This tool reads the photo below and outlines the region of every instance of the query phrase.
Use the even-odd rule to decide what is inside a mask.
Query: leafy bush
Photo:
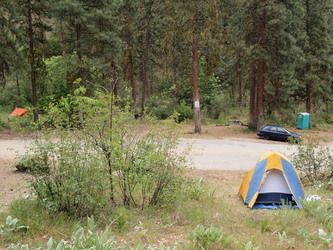
[[[5,121],[5,120],[0,117],[0,131],[2,131],[2,129],[9,129],[10,127],[9,123]]]
[[[35,155],[42,157],[47,153],[47,164],[48,172],[32,172],[34,177],[31,185],[39,201],[50,210],[55,211],[63,211],[72,215],[81,216],[95,214],[99,208],[107,205],[107,198],[104,194],[107,184],[103,178],[104,170],[96,153],[84,140],[73,135],[74,132],[64,131],[58,140],[44,139],[46,140],[36,140],[33,149]]]
[[[97,93],[95,99],[78,96],[70,96],[68,103],[80,109],[84,118],[80,130],[71,125],[71,130],[59,130],[57,140],[53,140],[48,136],[42,136],[43,140],[37,140],[32,151],[38,158],[47,155],[49,172],[34,174],[34,180],[32,186],[40,202],[53,211],[64,211],[72,215],[81,216],[89,215],[106,210],[111,206],[123,205],[144,208],[148,206],[162,205],[171,201],[165,197],[174,197],[180,200],[187,195],[177,197],[173,194],[181,194],[180,190],[188,182],[183,182],[183,185],[178,185],[181,173],[187,165],[187,158],[188,148],[183,146],[182,150],[177,139],[173,126],[160,128],[148,116],[139,120],[135,119],[128,107],[115,106],[113,96]],[[60,128],[62,123],[68,125],[69,120],[67,116],[62,113],[62,109],[53,106],[50,115],[50,122]],[[146,129],[146,127],[156,127],[156,129]]]
[[[193,118],[193,112],[192,108],[188,106],[185,102],[180,102],[182,103],[178,106],[177,106],[172,115],[172,119],[173,118],[175,122],[180,123]]]
[[[297,152],[291,155],[292,161],[296,168],[300,173],[302,179],[307,179],[308,181],[313,183],[317,181],[321,181],[329,179],[333,176],[333,158],[330,152],[330,147],[320,146],[317,140],[312,137],[307,144],[298,144],[297,148]]]
[[[201,225],[199,225],[194,229],[196,230],[188,232],[188,236],[190,241],[194,244],[194,246],[199,248],[202,249],[219,249],[219,248],[231,246],[233,242],[232,236],[228,235],[228,234],[223,232],[221,228],[216,228],[212,225],[208,228],[205,227]]]
[[[29,154],[22,156],[16,163],[15,161],[15,166],[18,171],[25,172],[34,172],[32,171],[39,172],[48,171],[48,169],[47,156],[44,155],[42,159],[39,154],[38,156],[35,155],[30,155]]]
[[[171,116],[174,111],[174,106],[175,108],[174,102],[175,102],[172,98],[168,97],[154,96],[152,97],[150,97],[147,101],[147,108],[149,112],[150,112],[158,118],[163,120],[166,119]]]

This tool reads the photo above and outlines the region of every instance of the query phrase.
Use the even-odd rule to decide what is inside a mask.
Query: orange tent
[[[27,113],[29,112],[27,110],[23,108],[22,110],[22,108],[18,108],[16,107],[12,113],[11,112],[10,116],[18,116],[22,117],[23,116]]]

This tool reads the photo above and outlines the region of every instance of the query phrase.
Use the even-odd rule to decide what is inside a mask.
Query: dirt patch
[[[195,134],[194,131],[194,127],[191,123],[186,125],[181,125],[182,137],[188,138],[209,139],[221,139],[228,138],[251,139],[257,139],[257,136],[255,132],[251,131],[245,126],[236,125],[222,126],[212,124],[204,125],[202,127],[202,133],[200,134]]]
[[[9,159],[0,159],[0,212],[6,210],[11,202],[16,199],[24,197],[28,194],[27,181],[28,175],[23,173],[18,172],[13,166],[15,160]]]
[[[7,129],[3,129],[5,130],[0,131],[0,140],[9,140],[30,139],[34,139],[35,137],[35,133],[33,132],[19,131],[21,132],[9,130]]]
[[[235,140],[258,140],[258,135],[257,137],[256,131],[249,130],[247,126],[243,126],[234,124],[229,124],[228,126],[216,124],[208,124],[202,125],[202,133],[198,134],[194,133],[194,126],[191,122],[186,124],[180,124],[176,127],[181,130],[181,137],[187,138],[204,139],[220,139],[231,138]],[[330,144],[333,140],[333,126],[327,126],[325,127],[317,127],[312,129],[306,130],[300,130],[293,127],[285,127],[289,130],[301,134],[306,140],[311,137],[316,137],[321,143],[326,144]],[[8,130],[2,130],[0,133],[0,140],[8,140],[29,139],[33,139],[37,136],[35,132],[14,131]],[[274,143],[272,140],[270,143]]]
[[[194,134],[194,126],[191,124],[181,125],[182,137],[186,138],[207,139],[220,139],[231,138],[234,140],[254,140],[258,141],[259,139],[256,131],[249,130],[246,126],[234,125],[234,124],[227,126],[221,126],[213,124],[203,125],[201,134]],[[333,140],[333,126],[329,127],[320,127],[312,129],[306,130],[301,130],[291,127],[285,127],[290,131],[295,132],[301,134],[305,141],[307,141],[314,136],[321,144],[326,145],[331,145]],[[275,142],[270,140],[269,143],[273,143]]]

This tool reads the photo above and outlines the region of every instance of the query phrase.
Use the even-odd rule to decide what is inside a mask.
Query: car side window
[[[269,130],[269,131],[276,132],[277,130],[277,128],[275,127],[271,127]]]
[[[285,129],[281,128],[278,128],[278,132],[283,133],[287,133]]]

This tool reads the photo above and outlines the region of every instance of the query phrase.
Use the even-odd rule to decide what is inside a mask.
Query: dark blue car
[[[273,140],[286,141],[291,137],[297,142],[301,140],[302,137],[299,134],[291,132],[281,126],[275,125],[265,125],[259,129],[257,135],[262,138],[267,140],[269,139]]]

